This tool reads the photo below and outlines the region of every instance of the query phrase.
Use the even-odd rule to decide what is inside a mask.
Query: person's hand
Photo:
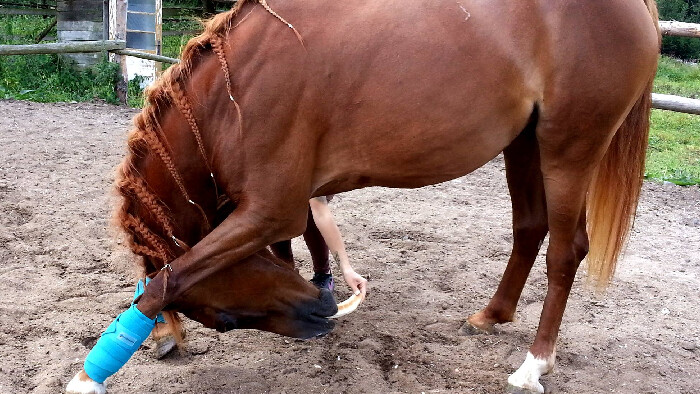
[[[348,270],[343,273],[344,280],[347,284],[352,290],[355,295],[361,295],[361,297],[364,301],[368,288],[368,282],[365,278],[358,274],[353,270]]]

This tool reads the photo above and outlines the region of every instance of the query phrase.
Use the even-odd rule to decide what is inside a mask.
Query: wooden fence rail
[[[56,16],[57,12],[55,9],[46,9],[24,8],[12,8],[8,7],[0,6],[0,15],[23,15],[46,16]]]
[[[64,42],[40,44],[20,45],[15,44],[11,45],[0,45],[0,55],[18,55],[41,54],[76,53],[86,53],[126,49],[126,45],[125,41],[120,41],[108,40],[106,41],[84,41]]]
[[[107,40],[103,41],[81,41],[43,44],[21,45],[0,45],[0,55],[17,55],[40,54],[79,53],[86,53],[107,51],[119,54],[167,63],[179,63],[179,59],[172,58],[139,51],[126,49],[126,43],[122,40]]]
[[[121,55],[136,57],[148,60],[151,60],[163,63],[175,64],[180,62],[180,59],[172,58],[168,57],[135,50],[125,49],[109,51]]]
[[[700,38],[700,24],[689,23],[673,21],[660,21],[659,24],[661,29],[662,35],[667,36],[685,37],[694,38]]]
[[[652,96],[652,107],[656,109],[668,110],[676,112],[698,115],[700,115],[700,100],[677,96],[654,93]]]

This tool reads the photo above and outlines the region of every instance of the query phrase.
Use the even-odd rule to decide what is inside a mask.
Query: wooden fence
[[[671,21],[660,21],[659,24],[661,29],[662,35],[669,36],[685,37],[694,38],[700,38],[700,24],[687,23],[683,22]]]

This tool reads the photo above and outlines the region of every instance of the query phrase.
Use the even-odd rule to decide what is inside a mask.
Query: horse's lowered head
[[[122,196],[122,205],[117,214],[117,220],[126,232],[132,251],[142,256],[145,274],[151,277],[164,270],[166,285],[173,285],[176,277],[168,275],[173,260],[185,254],[194,245],[229,215],[233,209],[233,203],[224,198],[217,200],[214,185],[205,172],[198,183],[191,174],[175,172],[174,176],[169,172],[180,167],[182,160],[169,157],[153,158],[154,152],[167,152],[158,135],[146,136],[149,132],[137,119],[137,127],[130,137],[130,148],[132,152],[120,169],[117,187]],[[331,293],[327,290],[321,291],[307,281],[288,263],[276,258],[268,250],[263,250],[232,264],[226,264],[224,269],[203,277],[181,294],[172,299],[167,309],[180,312],[210,328],[226,331],[236,328],[258,329],[298,338],[308,338],[328,333],[335,324],[326,318],[336,313],[338,308]],[[194,186],[189,194],[183,197],[178,183]],[[176,146],[181,143],[172,139],[167,144]],[[194,168],[186,163],[183,167]]]
[[[304,279],[289,265],[266,251],[261,251],[200,282],[184,293],[168,306],[209,327],[223,332],[235,329],[257,329],[293,337],[305,339],[328,333],[334,326],[334,322],[327,318],[336,313],[338,309],[331,292],[326,289],[320,290]]]

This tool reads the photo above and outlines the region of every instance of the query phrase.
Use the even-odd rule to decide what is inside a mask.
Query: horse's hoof
[[[526,358],[522,365],[512,374],[508,377],[508,385],[523,391],[514,391],[518,393],[537,393],[541,394],[545,393],[543,385],[539,382],[539,378],[543,375],[553,371],[556,355],[556,348],[547,358],[537,358],[530,352],[527,353]]]
[[[176,342],[175,338],[171,335],[167,335],[156,340],[156,346],[154,350],[154,357],[157,359],[161,359],[167,355],[171,352],[176,348]]]
[[[468,336],[488,334],[494,334],[493,326],[489,329],[485,329],[477,327],[473,325],[468,321],[461,326],[457,334],[463,336]]]
[[[539,389],[531,389],[520,387],[514,386],[510,384],[508,384],[505,393],[508,394],[538,394],[543,393],[545,392],[544,387],[540,385],[542,391],[539,391]]]
[[[66,393],[73,394],[106,394],[106,389],[104,383],[98,383],[89,378],[84,371],[81,371],[74,376],[74,377],[68,384],[66,387]]]

